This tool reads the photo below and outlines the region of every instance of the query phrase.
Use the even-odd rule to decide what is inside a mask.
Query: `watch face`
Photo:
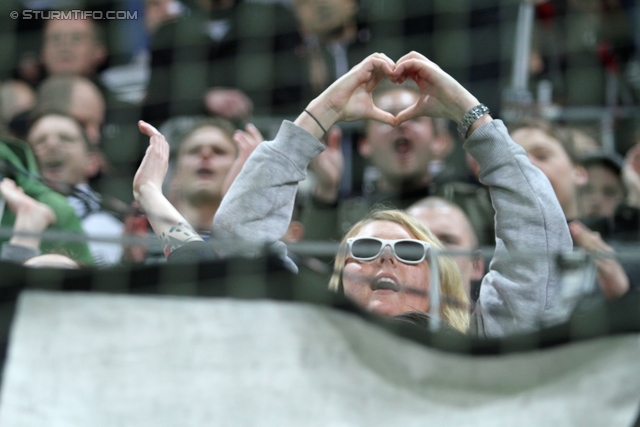
[[[464,122],[468,123],[469,125],[476,121],[479,118],[484,115],[489,113],[489,112],[488,108],[484,105],[482,103],[471,109],[464,118],[463,121]]]
[[[472,124],[481,117],[486,114],[490,114],[490,110],[483,104],[478,104],[466,113],[462,120],[462,123],[460,124],[458,130],[465,139],[468,131]]]

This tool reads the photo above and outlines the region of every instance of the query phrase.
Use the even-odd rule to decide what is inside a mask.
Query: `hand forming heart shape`
[[[395,62],[383,54],[374,53],[357,65],[335,82],[310,104],[307,108],[326,130],[337,121],[374,120],[396,126],[405,121],[420,116],[443,117],[460,122],[465,113],[478,104],[477,99],[455,80],[434,63],[419,53],[411,52]],[[401,83],[410,78],[415,81],[420,89],[420,95],[415,104],[394,115],[379,108],[373,103],[372,93],[384,77],[395,83]]]
[[[464,114],[471,108],[478,104],[478,100],[469,93],[466,89],[434,63],[422,55],[416,52],[411,52],[401,58],[395,63],[385,56],[377,53],[371,56],[380,55],[380,60],[370,62],[370,68],[366,68],[367,64],[363,64],[370,74],[363,76],[363,90],[369,95],[384,77],[395,83],[402,83],[408,78],[414,80],[420,89],[420,96],[414,105],[408,107],[394,116],[393,122],[390,121],[390,113],[383,112],[371,102],[370,116],[366,118],[383,121],[397,126],[404,121],[420,116],[443,117],[459,122]],[[361,101],[366,105],[366,101]]]

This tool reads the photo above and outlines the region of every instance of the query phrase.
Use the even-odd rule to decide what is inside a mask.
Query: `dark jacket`
[[[213,12],[209,15],[195,11],[188,17],[170,22],[159,29],[154,37],[152,47],[151,76],[146,99],[143,109],[143,119],[156,125],[175,115],[196,115],[205,113],[203,99],[207,90],[214,87],[237,88],[247,93],[254,103],[256,114],[285,114],[299,111],[302,101],[303,66],[295,51],[301,44],[295,18],[289,10],[280,5],[259,4],[238,1],[235,6],[227,10]],[[220,40],[214,38],[221,32],[225,34]]]

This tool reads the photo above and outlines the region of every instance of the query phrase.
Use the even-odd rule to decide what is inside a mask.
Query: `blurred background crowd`
[[[137,120],[145,120],[160,129],[172,147],[170,175],[164,192],[195,229],[206,235],[226,189],[234,161],[250,152],[249,142],[273,137],[283,119],[294,119],[310,100],[372,52],[382,52],[394,60],[415,49],[442,67],[510,126],[511,135],[549,179],[568,220],[578,220],[621,255],[637,249],[640,238],[640,14],[639,0],[468,0],[464,1],[384,0],[4,0],[0,6],[0,172],[6,179],[0,187],[3,197],[4,259],[20,261],[55,249],[84,265],[158,262],[164,258],[158,245],[122,244],[121,236],[149,236],[147,219],[132,203],[131,181],[149,143],[138,131]],[[422,118],[394,127],[377,123],[346,123],[327,132],[327,151],[311,164],[311,177],[301,185],[291,228],[283,240],[336,240],[373,207],[408,208],[431,228],[449,248],[470,252],[494,245],[493,210],[488,192],[477,179],[477,166],[464,152],[454,122]],[[392,113],[415,102],[418,90],[410,85],[381,84],[374,96],[376,104]],[[48,229],[82,233],[94,238],[80,242],[54,243],[38,234]],[[459,265],[467,283],[477,283],[486,268],[477,254]],[[632,286],[638,285],[638,261],[623,262]],[[83,20],[68,11],[91,11]],[[26,232],[11,238],[11,229]],[[438,226],[442,214],[449,220]]]

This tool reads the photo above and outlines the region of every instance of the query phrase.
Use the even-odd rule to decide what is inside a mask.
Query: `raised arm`
[[[290,221],[298,182],[305,178],[308,163],[326,148],[320,141],[326,130],[339,121],[366,119],[378,120],[390,124],[395,124],[395,116],[376,108],[370,95],[380,80],[386,76],[393,78],[394,62],[382,54],[373,54],[352,69],[323,92],[318,98],[314,99],[293,123],[285,121],[274,141],[262,142],[251,156],[224,198],[214,218],[212,235],[216,240],[233,242],[239,240],[257,243],[274,243],[283,250],[285,245],[277,242],[285,233]],[[219,250],[224,254],[230,252],[228,248]]]
[[[524,149],[513,142],[501,121],[495,121],[478,128],[470,137],[464,147],[480,164],[480,181],[489,187],[492,200],[496,213],[496,248],[489,272],[483,280],[478,304],[472,320],[472,327],[481,335],[493,336],[526,331],[539,327],[554,303],[559,290],[560,275],[557,270],[555,260],[558,253],[572,251],[572,243],[565,217],[549,181],[540,170],[530,163]]]
[[[484,115],[470,127],[464,147],[480,165],[480,181],[489,187],[496,214],[496,248],[489,272],[482,281],[479,300],[472,318],[471,330],[482,336],[498,336],[509,333],[526,331],[539,325],[552,305],[559,286],[559,276],[555,266],[555,257],[558,252],[571,250],[572,243],[563,212],[549,182],[542,172],[530,163],[524,150],[512,141],[501,121],[493,121],[489,115]],[[468,91],[429,60],[416,53],[411,53],[397,62],[396,72],[399,77],[406,76],[415,80],[421,88],[422,96],[416,105],[398,114],[399,121],[422,115],[448,118],[460,123],[465,113],[480,103]],[[531,252],[532,256],[521,256]]]
[[[169,146],[163,135],[152,126],[140,120],[139,125],[140,131],[151,138],[144,158],[134,178],[133,185],[134,198],[138,202],[145,213],[152,228],[162,243],[165,255],[168,257],[173,251],[189,242],[202,241],[201,237],[197,234],[184,218],[162,193],[162,185],[168,169]]]

